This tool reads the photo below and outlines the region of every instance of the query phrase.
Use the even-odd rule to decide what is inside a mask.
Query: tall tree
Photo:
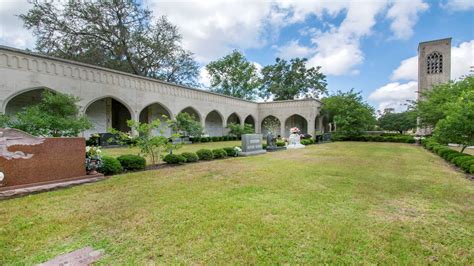
[[[325,75],[319,72],[321,67],[312,67],[308,68],[306,65],[307,59],[296,58],[289,61],[277,58],[275,64],[266,66],[262,69],[263,83],[260,94],[262,98],[270,99],[272,96],[274,100],[289,100],[297,98],[317,98],[321,93],[327,93]]]
[[[209,63],[206,67],[211,79],[211,91],[244,99],[251,100],[255,99],[257,91],[261,84],[257,69],[254,64],[250,62],[238,51],[234,50],[231,54],[227,55],[220,59]]]
[[[446,117],[446,112],[448,105],[454,102],[465,92],[474,90],[474,76],[470,76],[457,82],[451,82],[434,86],[431,90],[423,92],[419,101],[414,104],[414,109],[416,110],[422,126],[426,126],[435,127],[438,121]]]
[[[334,94],[322,99],[323,105],[322,111],[329,119],[329,121],[335,123],[337,128],[337,132],[354,136],[362,134],[364,131],[372,129],[376,122],[374,114],[374,108],[367,103],[364,102],[360,92],[356,92],[352,89],[347,92],[338,91]]]
[[[463,152],[467,146],[474,145],[474,87],[469,91],[465,91],[453,102],[447,105],[445,111],[445,118],[439,120],[434,131],[434,138],[441,143],[455,143],[460,144],[462,148],[461,152]]]
[[[197,85],[198,65],[194,60],[192,53],[184,49],[181,44],[181,37],[176,27],[169,22],[165,17],[160,17],[154,24],[151,11],[141,6],[137,0],[66,1],[64,5],[59,7],[51,1],[41,1],[37,0],[33,2],[33,7],[25,14],[19,15],[27,29],[32,29],[34,34],[37,38],[36,49],[41,53],[58,57],[106,67],[139,75],[187,85]]]
[[[379,125],[381,129],[393,131],[397,131],[401,134],[406,131],[416,128],[416,112],[412,111],[407,111],[399,113],[389,112],[384,112],[384,114],[378,119]]]

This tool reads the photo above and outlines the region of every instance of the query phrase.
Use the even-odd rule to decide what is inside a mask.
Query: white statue
[[[301,131],[297,128],[295,127],[290,129],[290,136],[289,136],[287,149],[296,149],[305,148],[305,145],[302,145],[300,142],[300,137],[299,132]]]

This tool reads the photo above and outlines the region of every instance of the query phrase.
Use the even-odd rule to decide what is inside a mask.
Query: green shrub
[[[470,169],[470,173],[473,174],[474,174],[474,165],[471,165]]]
[[[182,164],[186,162],[186,158],[184,156],[177,154],[168,154],[163,158],[163,162],[164,161],[169,164]]]
[[[219,159],[227,157],[227,154],[225,150],[223,149],[214,149],[213,151],[212,149],[213,158],[215,159]]]
[[[201,140],[201,142],[206,143],[210,141],[210,138],[208,137],[202,137]]]
[[[146,160],[142,157],[137,155],[129,154],[128,154],[117,157],[117,159],[120,163],[122,166],[124,170],[131,170],[129,171],[137,170],[141,170],[145,169],[146,164]]]
[[[474,156],[471,156],[472,158],[461,163],[460,168],[462,168],[464,171],[469,172],[469,171],[471,167],[471,165],[474,165]]]
[[[276,144],[276,146],[281,147],[285,146],[285,142],[283,141],[277,141]]]
[[[455,154],[458,153],[458,152],[449,148],[445,149],[442,149],[438,151],[438,154],[445,159],[448,160],[448,156],[451,154]]]
[[[100,168],[99,167],[98,172],[102,173],[105,175],[112,175],[117,174],[122,172],[122,167],[120,163],[116,158],[108,156],[103,156],[102,159],[102,164]]]
[[[262,143],[262,149],[266,149],[268,146],[268,144],[264,143]]]
[[[226,147],[222,149],[226,152],[226,153],[228,157],[234,157],[238,154],[237,153],[234,148],[235,147]]]
[[[457,157],[453,160],[453,162],[456,166],[461,167],[462,164],[467,161],[471,159],[473,157],[469,155],[465,155]]]
[[[197,162],[199,159],[199,158],[196,153],[192,152],[183,152],[181,155],[187,160],[185,161],[189,163],[193,162]]]
[[[302,145],[308,145],[313,144],[312,140],[310,139],[302,139],[301,142]]]
[[[213,158],[213,152],[211,150],[207,149],[201,149],[196,152],[196,153],[199,158],[199,160],[212,160]]]
[[[462,153],[455,151],[457,152],[448,155],[446,159],[451,162],[454,163],[453,160],[458,157],[466,155]]]

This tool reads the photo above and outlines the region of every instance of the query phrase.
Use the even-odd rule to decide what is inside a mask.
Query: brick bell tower
[[[449,82],[451,71],[451,38],[446,38],[437,40],[423,42],[419,43],[418,50],[418,100],[422,100],[421,92],[432,89],[433,85],[445,83]],[[429,135],[433,132],[431,128],[422,128],[418,127],[416,135]]]

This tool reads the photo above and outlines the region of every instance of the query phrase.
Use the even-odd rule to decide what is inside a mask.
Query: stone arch
[[[125,132],[131,131],[127,124],[127,120],[133,119],[134,115],[133,110],[123,101],[113,96],[103,96],[95,99],[89,102],[84,108],[84,113],[89,119],[93,125],[93,128],[85,132],[85,136],[87,137],[94,133],[106,133],[111,128],[113,128]]]
[[[224,130],[223,123],[224,122],[222,114],[216,110],[213,110],[206,115],[205,122],[205,133],[209,135],[210,136],[221,136],[224,134]]]
[[[272,115],[268,115],[262,120],[261,125],[261,131],[263,135],[264,136],[268,134],[268,132],[271,132],[276,136],[280,135],[281,129],[281,120],[276,117]]]
[[[245,124],[251,124],[255,131],[256,126],[255,128],[255,120],[253,116],[251,115],[249,115],[245,118],[244,123]]]
[[[289,132],[292,127],[297,127],[300,129],[301,133],[307,134],[308,132],[308,123],[306,119],[302,116],[298,114],[294,114],[290,116],[285,120],[285,137],[287,137],[289,136]]]
[[[30,105],[38,103],[41,99],[41,96],[44,91],[58,92],[57,91],[46,87],[34,87],[32,88],[28,88],[15,93],[10,96],[5,100],[3,105],[2,112],[9,115],[14,115],[20,111],[24,108]]]
[[[238,114],[234,112],[235,113],[230,114],[227,119],[226,124],[227,125],[231,124],[229,123],[233,123],[240,124],[241,123],[241,119],[239,115]]]
[[[149,123],[157,119],[161,121],[160,127],[154,131],[154,135],[158,135],[162,132],[167,137],[171,136],[172,132],[168,125],[167,120],[173,118],[170,110],[164,105],[158,102],[155,102],[148,105],[141,110],[139,114],[139,121],[142,123]]]
[[[200,122],[202,121],[202,117],[200,113],[194,108],[190,106],[181,110],[179,113],[187,113],[195,118],[196,121]]]

